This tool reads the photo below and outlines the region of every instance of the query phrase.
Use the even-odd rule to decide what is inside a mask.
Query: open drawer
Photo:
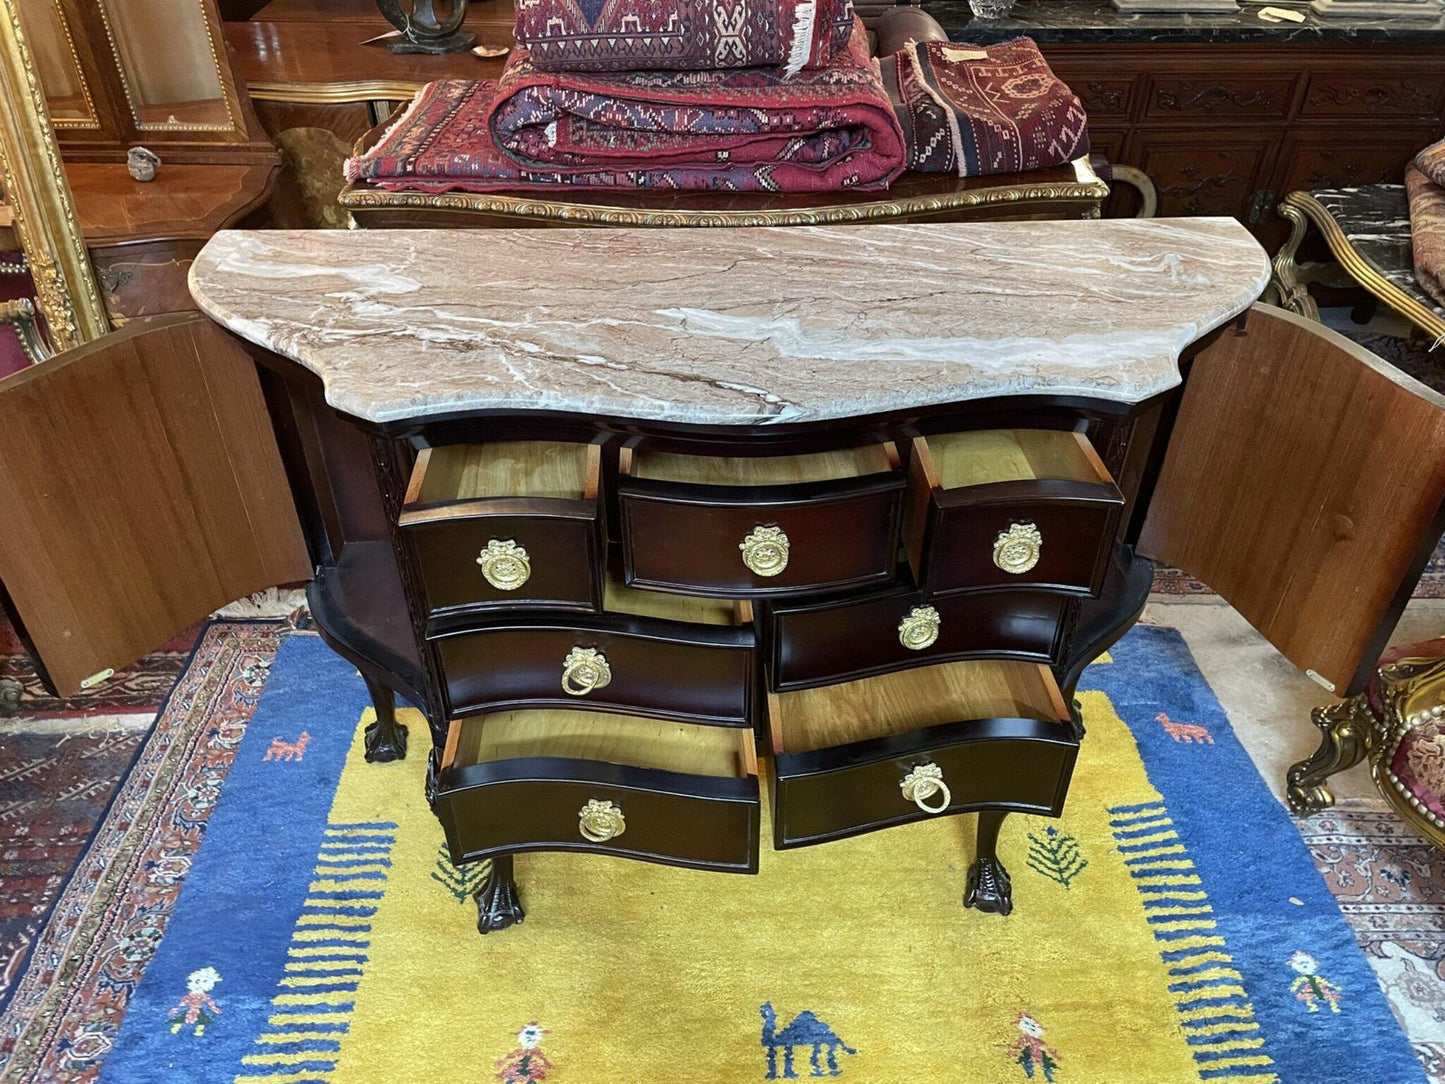
[[[599,445],[532,441],[436,446],[419,452],[399,520],[415,551],[431,616],[516,605],[595,611],[601,604],[600,455]]]
[[[969,658],[1055,662],[1061,649],[1069,598],[1056,592],[1022,589],[1002,593],[958,594],[924,599],[921,592],[908,588],[892,587],[834,597],[771,600],[761,604],[771,689],[783,691]]]
[[[1084,433],[1049,430],[988,430],[914,438],[910,463],[908,504],[904,522],[905,548],[916,579],[926,594],[1023,586],[1083,595],[1099,593],[1124,500]]]
[[[684,455],[626,448],[621,453],[618,489],[624,568],[628,584],[692,594],[726,597],[782,595],[883,582],[892,577],[896,564],[896,540],[905,479],[893,444],[880,443],[834,452],[785,456],[736,458]]]
[[[453,721],[437,775],[435,805],[454,863],[527,850],[586,851],[714,870],[757,872],[759,797],[753,732],[748,728],[705,726],[578,710],[532,709],[482,715]]]
[[[933,816],[989,808],[1053,815],[1061,813],[1080,742],[1049,668],[1022,662],[954,662],[819,688],[768,695],[769,729],[775,760],[773,807],[775,846],[781,848],[812,844]]]
[[[755,696],[755,639],[749,602],[698,598],[629,589],[613,578],[607,580],[602,614],[563,614],[532,611],[490,615],[432,636],[441,663],[450,716],[527,705],[630,711],[661,718],[751,726]]]

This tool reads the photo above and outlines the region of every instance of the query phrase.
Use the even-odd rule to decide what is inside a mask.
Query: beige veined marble
[[[710,425],[800,422],[1013,394],[1077,395],[1133,403],[1176,385],[1181,348],[1244,310],[1263,290],[1270,270],[1265,253],[1247,231],[1231,218],[712,229],[614,229],[458,231],[225,231],[214,236],[191,267],[191,291],[202,309],[236,333],[306,366],[324,380],[328,401],[342,411],[376,423],[466,410],[542,409]]]

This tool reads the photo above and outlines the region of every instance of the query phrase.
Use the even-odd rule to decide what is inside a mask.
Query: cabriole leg
[[[1335,705],[1317,708],[1311,713],[1311,720],[1321,732],[1321,746],[1307,759],[1292,765],[1287,774],[1287,797],[1291,811],[1297,816],[1306,816],[1332,806],[1335,798],[1325,782],[1327,778],[1360,762],[1367,752],[1366,738],[1373,722],[1365,696],[1361,694]]]
[[[514,876],[514,857],[509,854],[491,859],[491,869],[483,885],[474,895],[478,908],[478,932],[483,935],[503,929],[522,922],[525,917]]]
[[[965,907],[974,907],[982,911],[1008,915],[1012,909],[1011,884],[1009,875],[997,856],[998,835],[1007,812],[991,811],[981,812],[978,817],[976,857],[969,870],[963,903]]]
[[[365,733],[365,759],[369,762],[388,762],[404,759],[406,754],[408,731],[406,726],[395,721],[395,691],[364,672],[363,677],[376,712],[376,721],[367,727]]]

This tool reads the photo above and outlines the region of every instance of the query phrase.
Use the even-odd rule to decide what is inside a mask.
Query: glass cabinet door
[[[17,0],[20,18],[40,84],[44,91],[52,122],[58,128],[99,128],[100,123],[88,83],[82,70],[74,38],[59,8],[59,0]]]
[[[239,110],[228,70],[222,61],[219,19],[205,0],[100,0],[100,11],[118,63],[136,126],[145,131],[221,131],[240,129]]]

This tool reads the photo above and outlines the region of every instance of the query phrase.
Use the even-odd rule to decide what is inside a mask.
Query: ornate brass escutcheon
[[[941,623],[941,616],[933,606],[918,606],[912,608],[901,621],[898,627],[898,634],[900,642],[905,648],[916,651],[925,649],[935,643],[939,634]]]
[[[595,799],[590,799],[579,813],[579,830],[584,838],[595,843],[604,843],[624,833],[626,827],[625,819],[620,808],[612,802]]]
[[[915,767],[905,776],[900,785],[903,796],[914,803],[922,811],[932,814],[942,813],[951,803],[951,792],[942,777],[942,769],[937,765],[930,762]],[[941,795],[939,802],[934,805],[927,804],[928,800],[936,795]]]
[[[761,577],[773,577],[784,571],[788,563],[791,543],[783,529],[777,526],[759,526],[750,532],[739,545],[743,562],[750,571]]]
[[[1043,540],[1041,532],[1034,523],[1013,523],[1009,528],[998,535],[993,548],[993,562],[1002,571],[1013,574],[1021,574],[1029,571],[1036,566],[1040,558]]]
[[[561,684],[564,692],[573,696],[582,696],[608,685],[612,679],[612,672],[606,658],[597,648],[574,647],[569,652],[564,662]]]
[[[530,561],[526,550],[513,540],[490,539],[477,559],[484,577],[488,583],[499,590],[509,591],[518,589],[527,582],[531,573]]]

